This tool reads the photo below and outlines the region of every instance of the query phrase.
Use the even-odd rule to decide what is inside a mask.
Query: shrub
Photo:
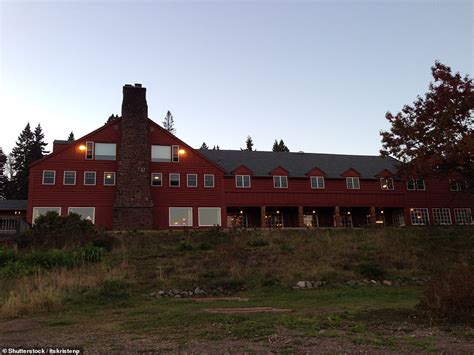
[[[0,247],[0,267],[1,267],[10,262],[12,262],[16,260],[16,254],[13,249]]]
[[[268,242],[262,239],[256,239],[252,240],[249,240],[247,244],[250,246],[254,247],[258,247],[267,246],[268,244]]]
[[[455,322],[462,321],[474,323],[474,268],[467,266],[460,266],[440,275],[429,282],[422,295],[419,306],[424,311],[429,315]]]
[[[177,249],[179,251],[192,251],[194,250],[194,246],[190,243],[187,241],[182,241],[178,244]]]
[[[372,262],[367,262],[369,263],[364,263],[359,265],[359,269],[358,272],[363,276],[372,279],[381,279],[385,277],[386,276],[386,272],[382,266],[376,263]]]

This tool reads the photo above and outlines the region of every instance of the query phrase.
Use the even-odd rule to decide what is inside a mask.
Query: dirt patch
[[[278,313],[291,312],[294,310],[290,309],[279,308],[269,307],[240,307],[238,308],[218,308],[204,309],[204,311],[211,313],[232,314],[255,313]]]
[[[250,299],[247,297],[210,297],[206,298],[194,298],[193,300],[197,302],[208,302],[225,301],[229,301],[248,302]]]

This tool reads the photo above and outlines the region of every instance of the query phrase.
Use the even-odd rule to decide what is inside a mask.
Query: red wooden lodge
[[[220,150],[195,150],[147,117],[146,88],[139,84],[123,86],[122,117],[73,142],[55,141],[53,152],[31,165],[27,218],[29,223],[48,211],[55,211],[61,215],[74,212],[109,230],[193,228],[215,226],[260,228],[271,227],[356,227],[370,225],[402,226],[407,225],[466,225],[473,224],[472,212],[474,201],[472,195],[466,192],[466,182],[459,176],[448,178],[414,178],[407,181],[399,179],[396,175],[398,160],[376,156]]]

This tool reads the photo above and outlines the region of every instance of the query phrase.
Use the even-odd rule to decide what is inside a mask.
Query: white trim
[[[450,208],[432,208],[433,223],[439,225],[452,225],[452,218]],[[436,216],[438,213],[442,220],[446,216],[442,214],[447,211],[445,210],[447,210],[449,219],[449,223],[440,223],[440,222],[436,217],[438,216]]]
[[[58,209],[59,209],[58,215],[61,216],[62,208],[60,207],[54,206],[50,207],[46,206],[35,206],[37,207],[33,207],[32,212],[32,224],[34,224],[35,220],[34,215],[35,217],[35,210],[41,208]]]
[[[380,186],[381,190],[388,191],[393,191],[395,187],[394,183],[393,178],[381,178],[379,179],[380,183]],[[384,180],[387,184],[387,188],[383,188],[383,184]],[[390,183],[391,185],[392,188],[390,188]]]
[[[85,160],[94,160],[95,154],[95,145],[94,141],[86,141],[86,148],[84,154],[85,152]],[[88,145],[90,142],[92,145],[92,157],[90,158],[87,157]]]
[[[106,186],[115,186],[116,184],[116,172],[104,172],[103,181],[103,185]],[[105,183],[106,179],[106,174],[113,174],[113,184],[107,184]]]
[[[457,225],[472,225],[474,224],[474,220],[472,215],[472,211],[471,208],[454,208],[454,214],[455,220]],[[471,222],[470,223],[470,224],[463,223],[459,223],[458,218],[457,212],[460,212],[458,211],[463,211],[470,215]]]
[[[168,208],[168,217],[169,227],[193,227],[193,207],[185,207],[177,206],[173,206]],[[171,224],[171,213],[170,213],[172,208],[188,209],[192,210],[191,211],[190,215],[188,210],[188,216],[190,216],[191,217],[189,221],[190,223],[186,225],[181,225]]]
[[[421,191],[425,191],[426,189],[426,185],[425,180],[421,178],[422,179],[415,179],[415,184],[416,190]],[[418,188],[418,185],[417,180],[419,180],[423,181],[423,187],[422,189]]]
[[[198,226],[201,227],[211,227],[216,226],[216,224],[207,225],[201,224],[200,219],[200,211],[206,209],[210,209],[215,210],[215,209],[219,210],[218,217],[218,223],[217,225],[222,226],[222,212],[221,207],[199,207],[198,210]]]
[[[68,207],[68,216],[71,212],[71,208],[92,208],[93,210],[93,212],[92,223],[95,224],[95,212],[96,208],[91,206],[75,206],[73,207]]]
[[[181,180],[180,173],[169,173],[169,187],[179,187],[182,185],[180,184]],[[178,175],[178,185],[171,185],[171,175]]]
[[[97,172],[95,171],[84,171],[83,180],[83,185],[86,186],[96,186],[97,184]],[[94,173],[95,178],[94,180],[94,184],[86,184],[86,174],[89,173]]]
[[[63,185],[68,186],[75,186],[77,182],[77,172],[75,171],[68,170],[63,172]],[[66,173],[74,173],[74,183],[72,184],[67,184],[65,183],[65,179]]]
[[[346,189],[353,190],[359,190],[360,188],[360,178],[358,177],[346,177]],[[352,182],[352,187],[349,187],[348,182],[350,178]],[[354,187],[354,181],[357,181],[357,187]]]
[[[235,175],[235,187],[238,188],[251,188],[251,176],[247,174],[246,175],[242,175],[238,174],[240,175]],[[238,177],[241,177],[242,181],[242,186],[238,186],[237,180],[238,182]],[[248,177],[249,181],[249,185],[247,186],[245,186],[245,177]]]
[[[431,224],[430,221],[429,209],[427,208],[413,207],[415,208],[409,208],[410,222],[411,225],[429,225]],[[416,217],[418,216],[418,212],[423,216],[424,213],[422,212],[426,212],[427,223],[413,223],[412,213],[416,213]],[[420,220],[424,219],[421,216]],[[419,219],[417,218],[415,221],[416,221]]]
[[[161,173],[151,173],[150,178],[151,179],[150,183],[152,187],[162,187],[163,185],[163,173],[159,172]],[[160,175],[160,185],[153,185],[153,180],[154,182],[153,175]]]
[[[43,170],[42,173],[42,185],[55,185],[56,179],[56,171],[54,170]],[[46,171],[47,172],[52,172],[53,174],[53,182],[51,183],[45,183],[44,179]]]
[[[194,173],[189,173],[191,174],[186,174],[186,186],[192,188],[197,188],[198,186],[198,174]],[[196,185],[194,186],[190,186],[189,183],[189,177],[190,175],[194,175],[196,178]]]
[[[406,182],[406,190],[409,191],[416,191],[416,184],[415,179],[408,179]],[[413,183],[413,187],[411,190],[408,186],[408,185],[411,180]]]
[[[288,187],[288,176],[284,175],[274,175],[273,178],[273,188],[282,189],[287,189]],[[282,183],[283,179],[281,178],[285,178],[286,182],[286,186],[282,186]],[[276,182],[278,178],[279,184],[279,186],[276,186]]]
[[[203,186],[206,188],[214,188],[215,186],[215,178],[214,174],[204,174],[204,179]],[[213,182],[212,186],[206,186],[206,176],[211,176],[213,177],[212,182]]]
[[[325,189],[325,180],[324,176],[318,175],[314,175],[316,176],[310,176],[310,183],[311,189],[315,189],[319,190],[321,189]],[[322,180],[322,187],[319,187],[319,186],[318,182],[316,185],[318,186],[313,186],[313,178],[316,179],[316,183],[320,177]]]

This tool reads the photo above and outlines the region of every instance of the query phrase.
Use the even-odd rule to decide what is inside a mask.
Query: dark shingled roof
[[[4,200],[0,199],[0,210],[26,210],[27,208],[27,200]]]
[[[374,179],[377,174],[386,169],[395,174],[397,170],[398,161],[390,157],[350,155],[290,152],[239,151],[231,150],[205,150],[201,149],[200,152],[208,158],[223,167],[228,175],[239,166],[243,165],[252,170],[255,176],[268,176],[271,171],[280,165],[288,171],[290,176],[297,177],[305,177],[308,172],[314,168],[318,168],[326,173],[327,178],[341,178],[341,174],[351,168],[355,169],[360,173],[362,178]]]

